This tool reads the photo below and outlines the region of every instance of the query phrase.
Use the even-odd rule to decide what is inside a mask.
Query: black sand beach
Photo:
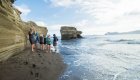
[[[62,58],[61,58],[60,54],[52,52],[51,53],[39,50],[35,51],[34,53],[29,50],[31,49],[25,49],[25,50],[21,52],[21,53],[10,58],[6,61],[1,62],[0,65],[0,80],[57,80],[59,77],[63,72],[66,66],[63,62]]]

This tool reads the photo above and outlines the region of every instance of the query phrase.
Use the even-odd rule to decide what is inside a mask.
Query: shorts
[[[53,42],[53,46],[57,46],[57,43],[55,42]]]
[[[48,44],[46,45],[50,45],[52,44]]]
[[[46,41],[43,43],[46,44]]]
[[[44,42],[40,42],[40,44],[44,44]]]
[[[47,44],[46,39],[45,37],[44,40],[44,44]]]
[[[31,44],[35,44],[35,39],[33,38],[29,38],[29,40]]]

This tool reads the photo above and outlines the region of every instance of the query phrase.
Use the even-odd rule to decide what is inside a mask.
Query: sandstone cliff
[[[81,38],[82,36],[81,37],[82,31],[76,31],[78,30],[74,27],[64,26],[62,26],[60,31],[61,33],[61,39],[63,40],[67,40],[72,39]]]
[[[8,59],[8,58],[16,53],[21,51],[26,47],[27,43],[27,35],[30,27],[31,27],[30,23],[26,22],[28,23],[22,21],[20,17],[21,12],[15,8],[14,8],[12,4],[15,0],[0,0],[0,61]],[[47,29],[43,27],[40,27],[36,25],[36,29],[39,30],[40,34],[42,31],[44,35],[47,33]]]

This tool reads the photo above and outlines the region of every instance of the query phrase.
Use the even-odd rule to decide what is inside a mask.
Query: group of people
[[[50,51],[51,49],[51,45],[52,43],[55,50],[56,52],[57,50],[57,43],[58,39],[56,35],[54,33],[53,36],[53,41],[51,40],[51,36],[49,35],[46,36],[42,34],[39,34],[33,27],[31,28],[30,29],[30,30],[28,34],[29,34],[29,40],[31,44],[31,49],[33,53],[34,51],[34,49],[37,48],[38,43],[40,43],[40,46],[41,50],[45,50],[46,48],[46,51]]]

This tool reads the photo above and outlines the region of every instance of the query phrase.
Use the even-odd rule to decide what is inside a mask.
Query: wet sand
[[[37,50],[35,52],[31,52],[31,50],[29,49],[25,49],[25,50],[21,52],[21,53],[10,58],[6,61],[0,62],[0,80],[58,80],[58,79],[62,73],[63,73],[66,66],[63,62],[63,60],[60,55],[59,53],[55,53],[53,52],[49,53],[49,52],[46,53],[45,51]]]

